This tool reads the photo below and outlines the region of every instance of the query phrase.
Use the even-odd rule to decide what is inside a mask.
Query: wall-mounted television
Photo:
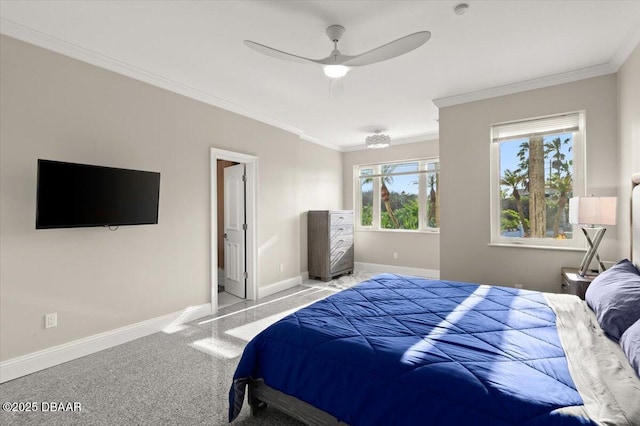
[[[158,224],[160,173],[38,159],[37,186],[36,229]]]

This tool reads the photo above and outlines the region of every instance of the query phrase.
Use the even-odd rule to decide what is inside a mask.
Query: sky
[[[418,174],[414,175],[397,175],[392,177],[392,183],[387,185],[390,192],[397,192],[399,193],[404,192],[408,194],[418,194]],[[418,171],[418,163],[412,162],[400,165],[393,170],[396,172],[406,172],[415,170]],[[362,187],[363,193],[371,189],[373,184],[368,184]]]
[[[520,149],[520,144],[524,142],[528,142],[528,138],[519,139],[500,143],[500,156],[501,176],[503,176],[506,169],[513,171],[519,168],[519,160],[517,153]],[[558,137],[563,141],[568,138],[572,138],[572,133],[564,133],[549,136],[543,138],[544,143],[550,142],[554,139]],[[561,151],[565,156],[565,161],[573,160],[573,152],[568,150],[572,144],[571,140],[569,143],[562,146]],[[548,177],[550,166],[549,161],[545,166],[545,173]],[[507,187],[503,187],[504,190]]]
[[[417,175],[402,175],[400,176],[393,176],[393,183],[387,186],[390,192],[400,192],[405,191],[405,193],[414,194],[418,194]],[[362,192],[370,191],[372,188],[372,182],[362,186]]]
[[[506,169],[513,171],[519,168],[519,160],[517,154],[520,149],[520,144],[529,140],[526,138],[504,142],[500,144],[501,177]],[[416,195],[418,192],[417,175],[401,175],[399,176],[393,176],[393,183],[387,187],[393,192],[403,192]],[[544,143],[550,142],[559,136],[563,141],[568,138],[572,138],[572,133],[565,133],[548,136],[543,138]],[[566,155],[565,160],[567,161],[573,159],[573,153],[568,149],[572,144],[571,142],[562,146],[561,152]],[[395,171],[411,171],[410,166],[396,168]],[[371,190],[372,184],[364,185],[362,189],[364,191]],[[550,163],[545,164],[545,173],[549,175]],[[411,165],[416,163],[407,163]]]

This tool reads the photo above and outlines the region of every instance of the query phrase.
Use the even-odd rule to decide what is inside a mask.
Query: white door
[[[245,164],[239,164],[224,168],[224,245],[224,251],[225,291],[241,298],[246,298],[245,257],[245,183],[243,177],[245,173]]]

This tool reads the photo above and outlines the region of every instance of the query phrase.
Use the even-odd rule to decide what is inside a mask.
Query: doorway
[[[246,295],[245,277],[241,277],[246,270],[245,236],[242,227],[245,223],[245,191],[244,187],[245,165],[237,162],[218,159],[216,163],[217,181],[217,241],[218,245],[217,252],[218,266],[217,270],[218,282],[218,306],[229,305],[236,299],[244,299]],[[238,235],[240,231],[244,235]]]
[[[216,313],[218,308],[246,299],[255,300],[257,296],[257,211],[256,192],[257,184],[257,157],[239,153],[212,148],[211,153],[211,283],[211,297],[213,313]]]

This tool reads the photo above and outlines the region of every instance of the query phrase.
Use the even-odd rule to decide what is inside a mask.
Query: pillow
[[[595,312],[598,322],[603,330],[617,342],[625,331],[640,318],[640,272],[629,260],[625,259],[598,275],[592,282],[587,289],[585,296],[586,301],[590,308]]]
[[[625,354],[631,365],[635,370],[637,375],[640,377],[640,320],[638,320],[624,332],[620,340],[620,344]]]

